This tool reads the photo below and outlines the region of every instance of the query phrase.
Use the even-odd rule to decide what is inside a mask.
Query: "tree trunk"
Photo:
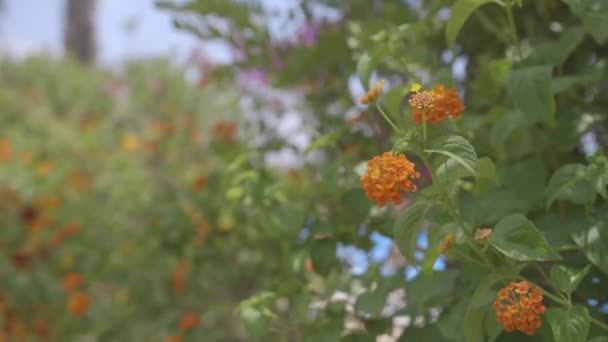
[[[65,16],[65,28],[64,45],[66,53],[74,55],[81,63],[88,64],[94,62],[96,53],[95,40],[95,29],[94,24],[95,6],[96,0],[67,0]]]

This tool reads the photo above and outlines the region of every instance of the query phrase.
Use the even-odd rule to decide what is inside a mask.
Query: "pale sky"
[[[171,54],[181,60],[186,58],[194,47],[201,45],[200,41],[190,34],[176,30],[172,26],[170,14],[154,8],[154,0],[98,0],[96,30],[97,28],[98,62],[104,65],[114,65],[127,58]],[[62,49],[63,20],[65,0],[5,0],[7,7],[0,17],[0,51],[19,56],[42,50],[47,50],[59,55]],[[226,51],[216,44],[212,44],[207,47],[220,59],[227,58]],[[137,28],[130,37],[127,33],[127,23],[136,17]]]

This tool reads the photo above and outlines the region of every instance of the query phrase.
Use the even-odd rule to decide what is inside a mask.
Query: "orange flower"
[[[172,123],[159,120],[155,120],[150,123],[150,125],[155,134],[162,136],[167,136],[171,135],[175,132],[175,128],[173,124]]]
[[[19,160],[22,165],[27,166],[32,160],[32,153],[28,151],[24,151],[19,154]],[[1,155],[1,151],[0,153]]]
[[[73,291],[79,287],[83,284],[83,280],[81,274],[76,272],[72,272],[65,275],[62,279],[62,286],[65,293],[69,293]]]
[[[492,233],[492,229],[488,228],[480,228],[475,231],[474,238],[477,241],[484,241],[490,238],[490,237]]]
[[[401,190],[412,192],[416,190],[416,185],[411,182],[411,179],[416,179],[420,177],[420,173],[414,170],[414,164],[403,155],[394,156],[391,152],[386,152],[381,156],[377,156],[368,162],[366,174],[360,178],[363,187],[368,198],[382,207],[391,201],[398,205],[404,201],[400,193]]]
[[[46,338],[48,339],[50,331],[49,324],[47,320],[43,319],[39,319],[35,321],[34,322],[32,328],[32,329],[36,335],[42,338]]]
[[[189,275],[190,271],[190,265],[188,261],[184,260],[179,262],[176,267],[172,275],[172,286],[174,294],[178,295],[182,294],[185,288],[187,279]]]
[[[191,329],[192,329],[200,324],[200,320],[199,316],[195,313],[191,312],[189,312],[182,316],[179,325],[181,332],[185,332]]]
[[[36,166],[36,170],[37,174],[43,176],[49,174],[52,170],[54,166],[53,162],[49,160],[44,160],[39,162],[38,162]]]
[[[517,330],[529,335],[534,335],[535,331],[541,327],[541,315],[545,312],[546,308],[542,303],[543,297],[541,289],[527,282],[523,281],[521,282],[512,282],[504,288],[499,291],[499,294],[493,305],[496,312],[496,317],[497,321],[504,325],[505,331],[510,332]]]
[[[3,139],[4,140],[0,140],[0,161],[5,161],[9,160],[12,156],[12,147],[10,141]]]
[[[420,91],[420,84],[415,84],[411,89],[413,94],[409,101],[410,104],[413,109],[413,119],[415,123],[422,124],[424,120],[433,123],[444,121],[449,115],[454,118],[458,118],[464,109],[463,101],[458,96],[455,90],[451,89],[446,89],[441,83],[429,91]]]
[[[445,253],[453,246],[455,242],[455,238],[454,234],[450,233],[448,234],[447,234],[443,241],[440,243],[439,250],[441,253]]]
[[[215,136],[219,141],[226,142],[232,142],[235,140],[237,129],[237,123],[233,121],[218,121],[213,127],[213,132]]]
[[[32,201],[34,202],[34,206],[35,208],[40,210],[47,209],[54,209],[58,208],[61,203],[61,199],[55,196],[49,195],[39,195]]]
[[[311,257],[307,257],[305,260],[304,265],[306,273],[313,273],[315,272],[313,263]]]
[[[382,80],[377,83],[364,95],[359,98],[359,102],[364,105],[367,105],[376,102],[382,93],[383,87],[384,89],[385,82],[386,81]]]
[[[70,175],[69,180],[69,185],[78,191],[85,192],[91,189],[93,185],[93,182],[88,172],[84,170],[76,170]]]
[[[26,251],[17,251],[12,254],[12,255],[11,259],[13,264],[16,268],[20,268],[22,269],[27,268],[30,263],[32,260],[32,254]]]
[[[182,341],[182,337],[179,335],[174,335],[176,336],[171,336],[167,337],[162,341],[164,342],[180,342]]]
[[[42,216],[36,218],[31,222],[27,225],[28,232],[32,233],[36,233],[47,227],[53,223],[53,221],[51,218]]]
[[[87,293],[83,292],[78,292],[80,293],[73,294],[68,298],[68,302],[67,304],[69,312],[73,315],[77,317],[81,317],[86,313],[91,303],[91,298]]]
[[[121,144],[121,147],[124,152],[131,152],[135,151],[139,148],[140,142],[138,136],[137,136],[133,134],[128,134],[123,137]]]
[[[70,223],[67,223],[63,226],[61,231],[63,235],[68,236],[76,235],[76,234],[80,233],[80,226],[77,224],[72,222],[68,222]]]
[[[200,175],[196,177],[195,178],[192,183],[192,187],[197,191],[201,191],[202,190],[207,186],[208,182],[208,178],[204,175]]]

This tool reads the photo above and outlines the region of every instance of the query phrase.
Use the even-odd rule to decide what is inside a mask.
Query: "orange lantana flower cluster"
[[[383,87],[384,89],[385,81],[383,80],[374,85],[368,92],[359,98],[359,102],[364,105],[370,104],[375,102],[380,96],[382,93]]]
[[[222,142],[228,143],[232,143],[236,140],[236,136],[238,127],[236,122],[228,120],[220,121],[214,124],[213,129],[213,133],[216,139]]]
[[[400,191],[407,191],[412,192],[417,189],[416,185],[412,183],[412,179],[416,179],[420,177],[420,173],[415,171],[414,164],[403,155],[396,156],[389,152],[385,152],[382,156],[377,156],[368,162],[368,166],[365,175],[360,178],[363,187],[368,198],[382,207],[391,201],[398,205],[404,202]]]
[[[179,325],[181,331],[184,332],[188,331],[194,328],[200,324],[200,319],[199,315],[193,312],[189,312],[185,314],[184,314],[180,320]]]
[[[85,292],[79,292],[71,295],[68,299],[67,305],[70,313],[76,317],[80,317],[84,315],[87,311],[91,303],[91,297]]]
[[[413,109],[413,119],[416,124],[421,124],[425,121],[433,123],[444,121],[449,115],[454,118],[458,118],[464,109],[464,105],[462,101],[458,96],[455,90],[451,89],[446,89],[441,83],[429,91],[420,91],[420,84],[415,84],[412,88],[413,94],[409,100],[410,105]]]
[[[519,282],[512,282],[504,288],[499,291],[499,295],[493,305],[496,312],[497,321],[504,325],[505,331],[510,332],[517,330],[529,335],[533,335],[537,329],[541,328],[541,315],[545,312],[546,308],[542,303],[543,297],[541,290],[537,287],[525,281]]]
[[[83,279],[80,273],[75,272],[71,272],[66,275],[62,278],[62,286],[65,293],[71,293],[78,288],[84,283]]]

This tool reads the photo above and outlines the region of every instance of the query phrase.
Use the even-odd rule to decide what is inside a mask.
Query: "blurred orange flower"
[[[49,323],[48,320],[42,319],[37,319],[37,320],[33,322],[32,327],[33,332],[39,337],[44,338],[48,338],[50,333]]]
[[[26,166],[30,164],[33,158],[32,153],[28,151],[24,151],[19,153],[19,160],[22,165]]]
[[[386,81],[382,80],[378,82],[368,91],[368,92],[359,98],[359,102],[364,105],[367,105],[376,102],[382,93],[383,87],[384,89],[385,82]]]
[[[155,134],[163,136],[167,136],[171,135],[175,132],[175,128],[173,124],[172,123],[159,120],[155,120],[150,123],[150,125],[152,129]]]
[[[447,234],[443,241],[440,244],[439,249],[440,253],[446,253],[454,244],[456,240],[455,235],[451,233],[450,233],[448,234]]]
[[[0,141],[0,161],[8,161],[12,156],[12,147],[10,141],[6,140],[7,139],[3,139],[1,140]]]
[[[496,312],[496,317],[497,321],[504,325],[505,331],[510,332],[517,330],[529,335],[534,335],[535,331],[542,326],[541,315],[545,312],[546,308],[542,303],[543,299],[542,291],[537,287],[525,281],[519,282],[512,282],[498,292],[499,294],[493,305]]]
[[[366,195],[369,199],[375,202],[381,207],[392,201],[397,205],[401,204],[404,200],[400,192],[401,190],[411,192],[416,191],[417,187],[411,180],[416,179],[420,177],[420,173],[415,171],[414,164],[403,155],[394,156],[391,152],[385,152],[383,155],[375,157],[368,162],[366,173],[360,179]]]
[[[69,312],[76,317],[80,317],[84,315],[87,311],[91,303],[91,298],[87,293],[83,292],[79,292],[71,295],[68,299],[68,303],[67,304]]]
[[[172,288],[175,295],[179,295],[183,293],[185,289],[188,276],[190,272],[190,263],[186,260],[181,260],[176,266],[173,272],[172,277]]]
[[[70,236],[78,234],[81,230],[79,225],[78,224],[73,222],[69,222],[64,225],[61,230],[62,234],[66,236]]]
[[[49,226],[54,222],[51,218],[43,216],[38,216],[40,217],[36,217],[33,221],[29,223],[27,227],[29,232],[32,233],[36,233]]]
[[[17,251],[12,254],[11,260],[14,267],[22,269],[26,268],[30,263],[32,259],[32,257],[31,253],[24,251]]]
[[[200,324],[200,316],[193,312],[189,312],[182,316],[182,317],[179,323],[180,331],[185,332],[189,330],[194,328]]]
[[[93,181],[90,175],[87,171],[83,170],[77,170],[72,172],[70,176],[68,181],[69,185],[78,191],[85,192],[91,189],[93,185]]]
[[[50,209],[54,209],[58,208],[61,203],[61,199],[55,196],[51,195],[45,195],[41,194],[41,195],[36,196],[33,201],[34,207],[39,210]]]
[[[132,134],[126,134],[123,138],[121,143],[121,147],[124,152],[132,152],[136,151],[139,147],[140,143],[139,139],[136,135]]]
[[[444,120],[450,115],[454,118],[458,118],[464,109],[464,105],[462,101],[458,96],[455,90],[451,89],[446,89],[441,83],[429,91],[420,91],[421,85],[415,84],[412,88],[413,94],[409,100],[410,105],[413,109],[413,119],[415,123],[420,124],[425,120],[432,123],[440,122]]]
[[[236,137],[237,127],[237,123],[229,120],[221,121],[216,123],[213,127],[213,133],[217,140],[224,142],[230,143],[234,141]]]
[[[54,165],[53,161],[47,160],[42,160],[44,161],[39,161],[36,165],[36,172],[37,174],[42,176],[47,175],[53,170]]]
[[[304,264],[306,273],[314,273],[314,266],[311,257],[307,257]]]
[[[171,336],[167,337],[162,341],[164,342],[182,342],[182,337],[179,335],[174,335],[176,336]]]
[[[83,279],[80,273],[76,272],[72,272],[67,274],[62,278],[62,287],[65,293],[70,293],[77,289],[79,287],[83,285]]]
[[[201,191],[202,190],[207,186],[208,182],[208,178],[204,175],[199,175],[195,177],[192,183],[192,187],[197,191]]]

